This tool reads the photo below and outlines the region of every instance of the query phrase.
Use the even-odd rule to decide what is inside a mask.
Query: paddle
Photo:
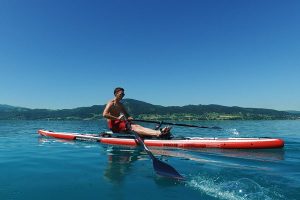
[[[166,163],[163,162],[157,159],[148,148],[145,144],[141,138],[136,132],[132,131],[134,133],[135,137],[139,144],[140,144],[150,157],[152,159],[153,163],[154,170],[155,170],[157,174],[162,176],[170,178],[179,179],[181,180],[185,178],[177,172],[174,168]]]
[[[202,126],[192,125],[186,124],[176,123],[166,122],[160,121],[144,120],[139,119],[135,119],[131,121],[142,122],[152,123],[159,124],[163,124],[170,125],[181,126],[188,127],[201,128],[216,129],[222,129],[221,127],[213,126],[214,127]]]

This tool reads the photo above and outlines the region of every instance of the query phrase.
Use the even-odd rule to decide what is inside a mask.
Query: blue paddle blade
[[[184,179],[184,177],[179,174],[173,167],[157,159],[148,148],[145,144],[144,142],[136,132],[133,132],[137,141],[144,149],[153,161],[153,165],[154,169],[158,175],[165,177],[177,179]]]
[[[158,175],[169,178],[171,178],[183,180],[185,178],[179,174],[173,167],[161,161],[156,158],[154,159],[153,160],[153,165],[154,169]]]

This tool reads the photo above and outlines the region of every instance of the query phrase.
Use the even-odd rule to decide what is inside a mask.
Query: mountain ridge
[[[260,120],[265,119],[269,120],[280,119],[300,119],[300,113],[293,113],[271,109],[259,108],[247,108],[235,106],[225,106],[213,104],[205,105],[200,104],[196,105],[174,106],[165,106],[157,105],[133,99],[124,99],[122,102],[132,116],[136,118],[162,120],[255,120]],[[102,119],[102,113],[105,105],[95,105],[88,107],[81,107],[70,109],[60,109],[56,110],[46,109],[33,109],[18,107],[2,104],[0,104],[0,120],[95,120]]]

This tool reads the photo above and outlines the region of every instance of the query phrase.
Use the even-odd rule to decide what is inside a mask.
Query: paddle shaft
[[[131,121],[142,122],[150,123],[161,124],[169,125],[180,126],[186,127],[201,128],[217,129],[222,129],[222,128],[214,126],[214,127],[203,126],[191,125],[187,124],[175,123],[167,122],[159,121],[147,120],[135,119]]]
[[[148,148],[140,137],[136,132],[133,132],[135,136],[136,139],[140,145],[142,145],[143,148],[151,158],[152,160],[155,159],[156,159],[152,153]]]

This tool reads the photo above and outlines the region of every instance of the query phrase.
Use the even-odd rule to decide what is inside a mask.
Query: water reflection
[[[208,155],[219,155],[223,157],[227,157],[240,158],[252,160],[267,161],[279,161],[284,160],[285,151],[284,148],[280,148],[276,149],[200,149],[194,150],[191,152],[204,153]]]
[[[119,185],[124,182],[125,178],[132,175],[131,171],[135,170],[136,171],[132,173],[137,173],[138,170],[133,169],[133,162],[144,159],[150,159],[147,154],[145,154],[143,148],[136,148],[113,146],[109,146],[107,152],[108,150],[108,159],[107,166],[104,172],[104,176],[106,180],[108,180],[114,184]],[[155,183],[160,186],[167,187],[178,185],[182,181],[155,175],[154,178]],[[161,155],[167,156],[169,155],[163,154],[159,154],[161,153],[154,150],[155,156],[158,157]],[[148,161],[150,171],[152,166],[152,161]],[[168,156],[172,156],[171,154]]]
[[[131,149],[127,148],[123,148],[112,146],[111,145],[108,149],[108,159],[107,166],[104,172],[104,177],[111,182],[115,184],[121,184],[124,180],[127,174],[128,175],[129,175],[132,169],[132,163],[139,159],[139,157],[141,154],[141,150],[138,148]]]

